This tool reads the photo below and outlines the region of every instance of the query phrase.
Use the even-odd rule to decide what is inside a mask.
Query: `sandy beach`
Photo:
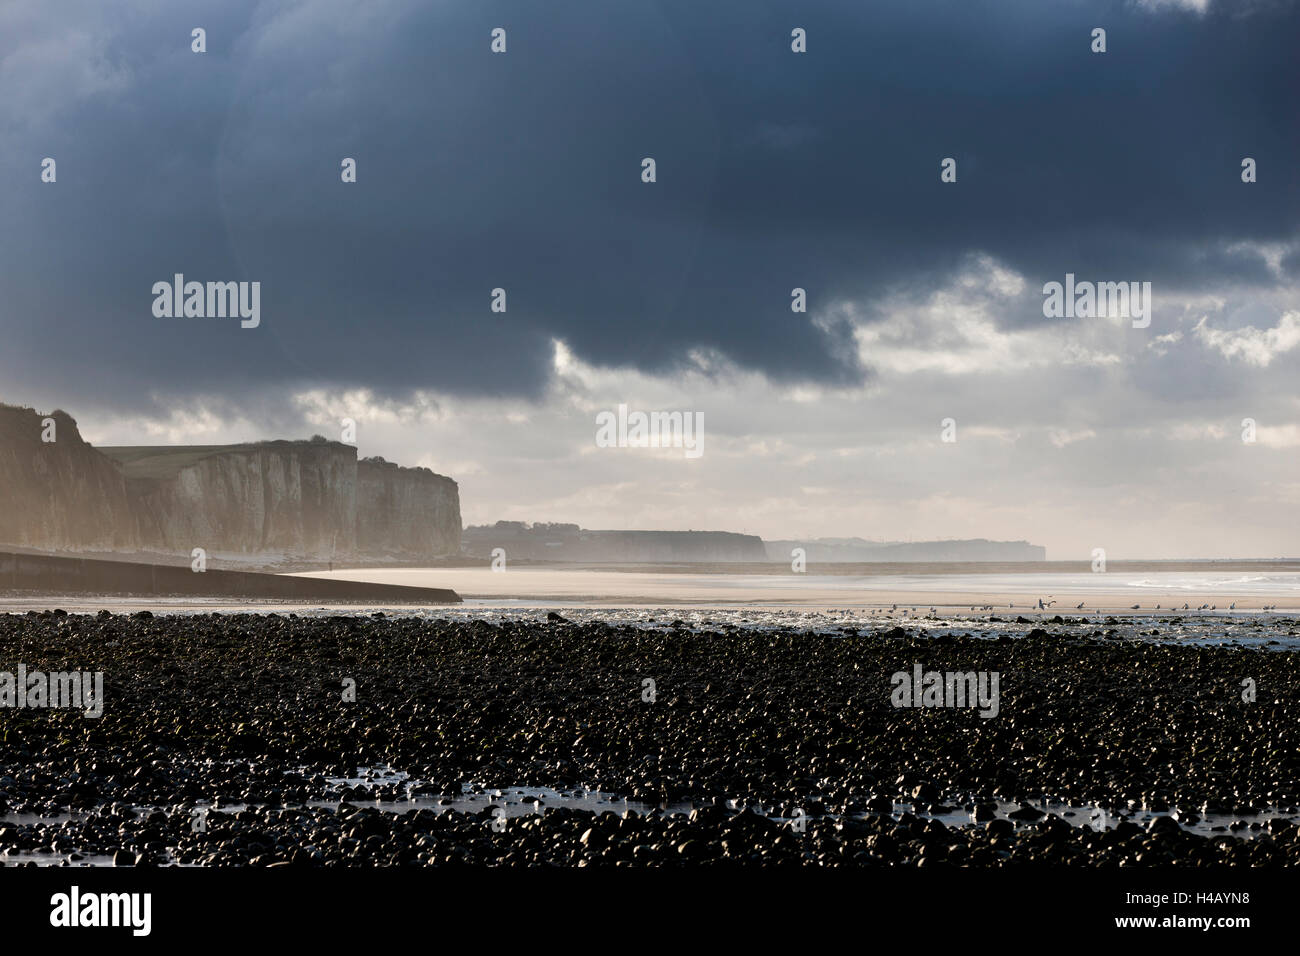
[[[966,565],[956,574],[948,567],[902,566],[885,573],[870,565],[855,565],[836,573],[762,573],[690,567],[614,570],[526,566],[495,573],[488,568],[432,568],[342,569],[331,572],[309,572],[297,576],[453,589],[468,601],[490,605],[502,602],[524,606],[669,606],[903,609],[925,613],[931,606],[949,615],[987,608],[1037,614],[1040,599],[1051,614],[1074,612],[1081,602],[1086,610],[1110,613],[1146,612],[1184,608],[1247,611],[1300,609],[1300,569],[1244,563],[1208,571],[1201,567],[1175,570],[1143,564],[1100,574],[1070,568],[1027,571],[1020,564],[1004,570]]]

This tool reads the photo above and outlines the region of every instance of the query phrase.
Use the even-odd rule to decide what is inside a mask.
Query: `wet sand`
[[[450,588],[470,602],[541,607],[618,607],[627,605],[732,607],[908,609],[926,613],[931,606],[946,613],[972,612],[984,608],[1022,613],[1038,612],[1038,600],[1055,603],[1043,609],[1051,614],[1076,613],[1079,602],[1091,612],[1127,613],[1135,603],[1143,613],[1202,606],[1225,612],[1234,604],[1242,612],[1276,606],[1280,610],[1300,610],[1300,572],[1271,570],[1267,575],[1242,569],[1188,572],[1111,571],[1097,576],[1085,571],[1033,573],[984,571],[947,574],[824,575],[820,574],[734,574],[656,570],[583,570],[572,568],[524,567],[497,572],[484,568],[345,569],[294,576]],[[1204,579],[1212,584],[1193,588],[1171,586]],[[1268,578],[1249,587],[1231,583],[1252,578]],[[1149,580],[1152,586],[1135,586],[1133,582]]]

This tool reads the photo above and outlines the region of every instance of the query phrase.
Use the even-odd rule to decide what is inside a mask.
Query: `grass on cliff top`
[[[126,476],[130,478],[170,478],[185,468],[215,454],[242,451],[254,447],[243,445],[223,445],[219,446],[179,446],[169,447],[147,446],[121,446],[101,447],[97,449],[120,463]]]
[[[221,454],[255,452],[275,445],[339,444],[332,442],[316,442],[277,440],[270,441],[224,445],[150,446],[97,446],[100,452],[119,462],[126,477],[159,479],[172,477],[185,468],[211,456]]]

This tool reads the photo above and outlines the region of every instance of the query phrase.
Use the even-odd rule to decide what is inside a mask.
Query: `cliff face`
[[[122,472],[115,462],[82,440],[75,421],[61,410],[47,416],[31,409],[0,405],[0,543],[21,547],[76,550],[133,549],[137,544],[130,504]],[[54,419],[54,442],[42,441],[45,417]]]
[[[212,554],[231,553],[320,560],[377,557],[426,558],[459,552],[461,523],[457,483],[424,468],[403,468],[376,458],[358,462],[354,446],[319,439],[218,446],[153,446],[94,448],[82,440],[74,420],[62,411],[46,416],[33,410],[0,404],[0,545],[46,550],[149,551],[188,554],[198,546]],[[54,442],[41,441],[45,417],[54,418]]]
[[[603,530],[584,532],[581,538],[583,560],[614,562],[747,562],[762,561],[766,558],[762,541],[758,536],[732,532]]]
[[[994,541],[978,539],[901,543],[871,542],[858,538],[843,539],[777,540],[765,542],[768,560],[789,561],[792,548],[804,548],[808,562],[826,563],[952,562],[1029,562],[1046,560],[1046,547],[1029,544],[1025,541]]]
[[[419,559],[457,553],[461,529],[457,483],[423,468],[404,468],[377,459],[358,462],[353,445],[315,440],[265,442],[252,445],[108,448],[104,452],[121,463],[134,507],[139,538],[146,549],[184,553],[201,546],[211,553],[232,552],[324,560],[383,558]]]
[[[356,530],[356,449],[339,443],[278,441],[253,445],[167,448],[113,448],[105,450],[124,464],[129,492],[135,505],[139,538],[144,549],[187,552],[197,546],[212,552],[272,553],[326,558],[354,551]]]
[[[475,556],[488,556],[494,548],[503,548],[512,559],[625,563],[726,562],[762,562],[766,557],[762,541],[758,536],[728,532],[686,531],[584,530],[573,524],[529,524],[503,521],[494,525],[467,528],[464,533],[464,551]]]
[[[357,462],[357,549],[361,554],[378,556],[433,557],[455,554],[460,550],[461,520],[457,482],[425,468],[406,468],[378,459],[365,459]]]

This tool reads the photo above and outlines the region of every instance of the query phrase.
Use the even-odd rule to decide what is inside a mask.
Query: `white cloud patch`
[[[1162,356],[1166,355],[1170,351],[1171,347],[1181,342],[1184,338],[1182,331],[1176,331],[1174,332],[1156,337],[1147,347],[1157,355]]]
[[[1269,448],[1293,448],[1300,447],[1300,425],[1294,424],[1286,424],[1273,426],[1258,426],[1257,431],[1257,443]]]
[[[1207,347],[1216,350],[1230,360],[1239,359],[1253,366],[1266,367],[1279,355],[1290,351],[1300,345],[1300,312],[1288,312],[1282,316],[1276,327],[1261,329],[1251,326],[1230,330],[1213,329],[1208,326],[1208,317],[1202,317],[1195,327],[1194,332],[1198,340]]]
[[[443,406],[428,392],[418,391],[401,400],[380,398],[370,389],[359,388],[337,392],[321,389],[313,389],[295,394],[293,400],[305,420],[328,430],[326,437],[333,437],[344,418],[376,424],[393,424],[418,425],[438,421],[445,413]]]
[[[1159,10],[1170,8],[1180,9],[1204,15],[1211,5],[1211,0],[1137,0],[1137,5],[1148,9]]]
[[[1097,437],[1096,432],[1090,428],[1077,430],[1056,429],[1049,432],[1049,439],[1052,445],[1058,448],[1063,448],[1071,444]]]
[[[84,439],[95,445],[197,445],[238,443],[261,437],[260,430],[247,415],[232,407],[225,400],[196,398],[181,402],[154,397],[160,411],[154,415],[106,416],[92,417],[78,414],[79,409],[70,410]]]
[[[918,303],[898,298],[880,304],[884,319],[869,322],[852,303],[841,303],[836,310],[852,322],[862,364],[886,374],[908,375],[927,371],[956,376],[999,373],[1006,370],[1060,366],[1103,366],[1119,364],[1122,356],[1113,351],[1113,331],[1098,323],[1076,322],[1043,323],[1019,328],[1004,328],[998,321],[1027,285],[1023,277],[986,256],[978,256],[946,285]]]

